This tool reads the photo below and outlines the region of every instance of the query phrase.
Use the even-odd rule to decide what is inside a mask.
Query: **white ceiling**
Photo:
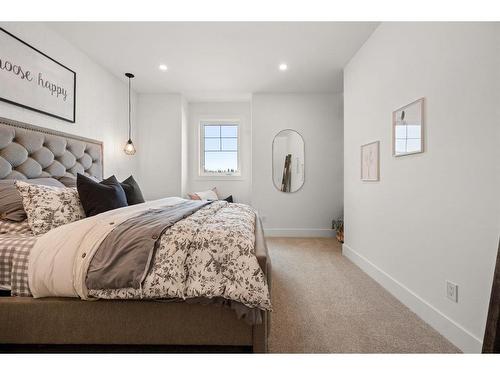
[[[191,100],[238,98],[255,92],[342,92],[342,69],[379,24],[372,22],[271,22],[267,23],[245,22],[75,22],[46,23],[111,72],[124,79],[123,73],[132,71],[136,76],[132,84],[136,91],[142,93],[156,93],[179,92],[185,94]],[[288,63],[288,70],[284,72],[278,71],[278,66],[282,61]],[[168,72],[161,72],[157,67],[162,63],[168,66]]]

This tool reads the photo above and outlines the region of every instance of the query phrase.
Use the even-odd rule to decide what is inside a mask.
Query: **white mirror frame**
[[[301,190],[303,187],[305,183],[305,142],[303,136],[297,131],[293,129],[288,128],[280,130],[273,138],[272,145],[271,164],[272,162],[272,174],[271,176],[273,185],[279,192],[291,194],[295,193]],[[303,179],[302,185],[296,190],[295,191],[285,192],[281,190],[279,186],[276,186],[274,179],[274,177],[275,169],[273,160],[274,158],[274,145],[276,137],[282,132],[287,130],[292,131],[298,134],[300,137],[302,141],[304,157]]]
[[[424,98],[420,98],[404,106],[393,111],[392,116],[392,153],[394,157],[398,157],[416,154],[423,153],[424,151]],[[396,136],[395,132],[396,124],[396,114],[401,111],[420,102],[421,109],[420,107],[421,112],[420,115],[421,119],[420,134],[421,143],[421,147],[420,151],[409,152],[401,153],[396,154]]]

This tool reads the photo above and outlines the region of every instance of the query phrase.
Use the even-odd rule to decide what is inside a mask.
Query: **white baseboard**
[[[335,237],[335,231],[331,229],[305,229],[283,228],[264,228],[265,236],[270,237]]]
[[[343,243],[343,254],[405,305],[465,353],[480,353],[482,348],[482,340],[476,337],[422,298],[398,281],[347,245]]]

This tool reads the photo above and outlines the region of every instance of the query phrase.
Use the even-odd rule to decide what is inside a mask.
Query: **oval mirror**
[[[273,143],[272,161],[273,169],[273,182],[275,187],[280,191],[290,193],[295,192],[301,188],[304,183],[304,142],[302,136],[297,132],[290,129],[280,131],[274,138]]]

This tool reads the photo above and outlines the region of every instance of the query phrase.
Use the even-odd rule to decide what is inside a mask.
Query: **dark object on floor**
[[[483,344],[482,351],[484,353],[500,353],[500,242],[496,260],[496,264],[491,292],[490,302]]]
[[[188,345],[184,346],[180,345],[51,345],[41,344],[37,345],[25,344],[18,344],[14,345],[8,344],[0,344],[0,353],[252,353],[252,346],[225,346],[217,345],[213,346],[205,345]]]
[[[229,203],[233,203],[233,196],[231,195],[226,198],[224,199],[223,200]]]
[[[339,218],[338,220],[333,220],[332,223],[332,230],[333,228],[336,232],[336,238],[340,243],[344,243],[344,225],[343,218]]]
[[[11,291],[9,290],[0,290],[0,297],[10,297],[11,295]]]

